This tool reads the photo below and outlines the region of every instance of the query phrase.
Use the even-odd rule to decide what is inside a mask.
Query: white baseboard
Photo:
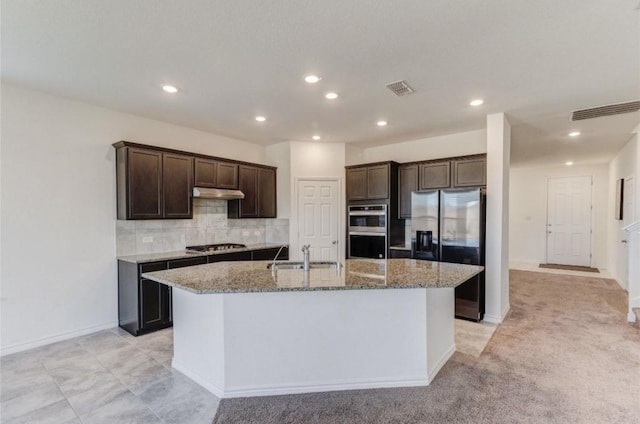
[[[172,367],[180,372],[206,389],[212,393],[219,398],[224,398],[224,390],[221,389],[209,383],[201,376],[193,371],[183,364],[177,361],[173,357],[172,362]]]
[[[627,318],[628,322],[633,323],[637,322],[636,321],[636,318],[635,313],[631,312],[629,312]]]
[[[432,382],[440,370],[454,354],[456,350],[455,342],[444,354],[436,364],[433,370],[429,370],[428,380],[429,384]]]
[[[219,398],[227,398],[250,397],[308,393],[364,389],[410,387],[427,386],[433,378],[437,372],[434,372],[431,379],[418,378],[405,380],[364,380],[352,382],[332,382],[304,385],[283,385],[247,387],[235,389],[230,389],[224,390],[209,383],[201,376],[193,372],[183,364],[178,362],[174,359],[171,366],[208,390]],[[437,370],[439,370],[455,351],[455,346],[451,351],[446,354],[441,363],[438,363]]]
[[[496,324],[501,324],[502,322],[502,318],[498,316],[487,314],[485,314],[483,320],[489,323]]]
[[[42,338],[23,343],[6,346],[2,346],[0,350],[0,356],[3,356],[28,350],[34,348],[58,342],[93,333],[99,331],[116,327],[118,326],[118,321],[108,323],[68,332]]]
[[[483,320],[489,323],[496,324],[501,324],[504,320],[510,309],[510,304],[502,311],[501,316],[499,316],[488,314],[485,313]]]

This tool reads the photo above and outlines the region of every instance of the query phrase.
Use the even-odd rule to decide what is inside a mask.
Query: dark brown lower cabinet
[[[172,326],[172,291],[171,287],[140,277],[143,273],[202,264],[207,264],[207,258],[203,256],[194,258],[188,258],[139,264],[118,260],[118,290],[119,326],[135,336],[147,333]]]
[[[389,252],[389,257],[392,258],[400,258],[409,259],[411,256],[411,252],[410,250],[400,249],[390,249]]]
[[[131,334],[137,336],[172,326],[172,288],[168,286],[141,277],[143,273],[198,265],[215,262],[230,261],[273,260],[280,247],[263,249],[224,253],[214,255],[185,258],[139,264],[118,260],[118,292],[119,326]],[[278,256],[278,260],[288,260],[288,247],[284,247]]]
[[[289,260],[289,252],[288,247],[284,247],[281,251],[280,248],[273,248],[257,250],[252,250],[252,260]],[[278,256],[276,259],[276,253]]]

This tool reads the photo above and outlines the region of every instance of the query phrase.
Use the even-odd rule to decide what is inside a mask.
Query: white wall
[[[608,231],[607,246],[610,253],[607,266],[610,274],[618,281],[621,286],[625,286],[625,276],[626,270],[621,269],[626,262],[620,256],[626,255],[624,247],[620,241],[628,238],[622,229],[625,225],[640,220],[640,171],[640,156],[638,153],[638,136],[636,133],[625,146],[621,149],[613,160],[609,163],[608,186],[608,197],[606,201],[607,208],[606,221]],[[629,178],[633,176],[635,188],[635,211],[634,216],[629,219],[622,221],[614,219],[615,200],[616,190],[616,180]]]
[[[367,163],[383,161],[395,161],[400,163],[469,155],[487,153],[487,148],[486,129],[446,135],[410,141],[401,143],[368,148],[364,150],[362,163]]]
[[[2,354],[117,325],[117,301],[115,233],[116,204],[115,189],[115,155],[112,143],[124,140],[261,163],[265,160],[262,146],[118,112],[10,85],[2,84],[2,126],[1,201],[2,205],[1,272],[2,295],[1,328]]]
[[[277,167],[277,185],[276,189],[277,197],[277,212],[278,218],[289,218],[291,213],[290,209],[291,199],[291,155],[289,142],[284,142],[265,147],[265,164]]]
[[[539,264],[546,262],[547,200],[547,182],[550,177],[561,177],[592,176],[594,184],[592,201],[593,208],[592,266],[602,269],[608,269],[607,229],[608,221],[607,216],[609,207],[608,194],[608,164],[599,165],[550,167],[520,168],[512,168],[510,172],[511,187],[510,192],[510,262],[515,263]]]
[[[510,307],[509,300],[509,189],[510,185],[509,176],[511,140],[511,127],[504,113],[487,114],[487,162],[486,215],[486,249],[485,269],[486,278],[485,290],[486,294],[485,321],[496,323],[501,323],[505,317]]]

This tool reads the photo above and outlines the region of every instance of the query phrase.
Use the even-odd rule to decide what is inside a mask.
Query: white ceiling
[[[561,163],[570,158],[580,164],[607,161],[629,138],[640,118],[638,113],[573,123],[568,120],[571,110],[639,99],[640,43],[638,0],[408,0],[404,1],[338,0],[258,1],[254,0],[178,1],[138,0],[2,0],[2,80],[132,113],[267,145],[286,140],[310,140],[313,133],[323,136],[322,142],[346,142],[365,147],[482,128],[487,113],[505,111],[513,124],[513,165]],[[397,97],[385,88],[385,83],[406,79],[417,92],[407,97]],[[181,91],[172,97],[159,89],[166,82],[177,86]],[[303,77],[314,72],[324,78],[316,85],[305,84]],[[481,108],[468,107],[468,101],[479,96],[487,101]],[[341,94],[337,101],[326,100],[322,95],[331,89]],[[584,133],[578,140],[569,140],[566,133],[577,128]],[[260,125],[253,119],[259,113],[269,118]],[[390,122],[384,129],[374,125],[380,118]]]

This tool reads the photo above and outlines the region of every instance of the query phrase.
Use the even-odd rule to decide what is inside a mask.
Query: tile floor
[[[173,350],[172,328],[138,337],[133,337],[119,328],[115,328],[3,357],[1,361],[0,416],[2,424],[23,423],[81,423],[85,424],[132,423],[211,423],[220,400],[206,390],[172,368],[170,364]]]
[[[115,328],[3,357],[1,361],[0,408],[0,421],[5,424],[24,423],[106,424],[111,423],[171,423],[190,424],[211,423],[219,403],[218,398],[171,367],[173,350],[172,329],[167,329],[135,338],[119,328]],[[475,356],[479,356],[495,330],[495,325],[456,320],[456,342],[458,351]]]
[[[479,357],[493,335],[498,325],[484,322],[478,322],[480,323],[457,319],[455,321],[455,335],[456,351],[462,353],[476,357]]]

